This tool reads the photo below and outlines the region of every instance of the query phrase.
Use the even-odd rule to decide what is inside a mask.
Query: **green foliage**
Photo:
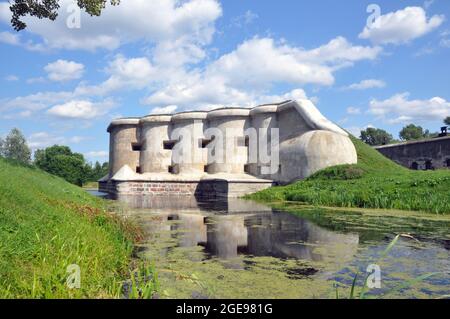
[[[329,168],[312,176],[306,180],[285,186],[272,188],[249,196],[249,198],[266,201],[292,201],[321,206],[377,208],[421,211],[439,214],[450,214],[450,190],[448,186],[450,182],[450,171],[446,170],[428,171],[411,171],[391,161],[372,148],[355,138],[351,137],[358,153],[358,164],[353,166],[342,166],[334,168]],[[346,172],[350,167],[354,170],[363,171],[361,176],[358,172],[355,178],[346,178]]]
[[[308,178],[310,180],[317,180],[321,179],[328,180],[345,180],[358,179],[362,177],[365,173],[363,169],[357,165],[339,165],[341,166],[336,166],[325,169],[320,171]]]
[[[406,126],[400,131],[399,136],[401,139],[405,141],[416,140],[423,138],[429,137],[430,135],[429,131],[428,130],[424,130],[421,126],[417,126],[413,124],[410,124]]]
[[[444,124],[450,126],[450,116],[447,116],[444,120]]]
[[[367,128],[366,130],[362,130],[361,132],[360,139],[364,142],[368,144],[373,146],[380,145],[385,145],[390,143],[394,140],[393,139],[392,135],[385,131],[385,130],[373,128]]]
[[[136,229],[113,215],[105,211],[103,201],[88,194],[79,188],[44,172],[0,159],[0,298],[94,298],[117,297],[114,287],[121,281],[128,277],[128,270]],[[66,285],[67,265],[78,264],[81,270],[81,289],[69,289]]]
[[[85,160],[82,154],[72,152],[69,147],[56,145],[43,150],[37,150],[35,153],[35,160],[34,162],[37,167],[49,173],[63,178],[67,181],[78,186],[82,186],[85,181],[86,183],[86,165]]]
[[[31,151],[27,144],[24,136],[19,129],[15,128],[10,131],[10,132],[4,141],[0,139],[0,155],[8,159],[14,160],[25,164],[30,163],[31,157]]]
[[[95,166],[91,168],[91,165],[86,163],[83,155],[78,153],[73,153],[69,147],[65,146],[54,145],[43,150],[37,150],[35,153],[35,157],[34,164],[41,169],[49,173],[63,178],[70,183],[81,186],[87,182],[94,182],[106,175],[108,171],[108,166],[107,162],[102,165],[98,162],[96,162]]]
[[[109,173],[109,166],[107,162],[101,164],[97,161],[92,167],[88,164],[86,168],[86,170],[88,173],[87,178],[87,182],[95,182],[102,178]]]
[[[11,24],[17,32],[18,31],[25,29],[27,25],[21,19],[27,15],[41,19],[45,18],[54,21],[58,15],[58,10],[60,7],[60,0],[13,0],[10,7],[12,14]],[[92,16],[92,15],[99,16],[104,8],[108,0],[78,0],[77,1],[78,6]],[[120,0],[109,0],[112,5],[116,5],[120,3]]]

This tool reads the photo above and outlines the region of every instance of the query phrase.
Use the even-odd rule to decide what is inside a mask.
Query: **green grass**
[[[269,202],[282,201],[291,201],[320,206],[371,208],[396,209],[401,210],[420,211],[438,214],[450,214],[450,170],[424,171],[413,171],[400,166],[388,159],[372,148],[352,136],[358,155],[358,164],[338,166],[322,170],[305,180],[286,186],[276,187],[248,196],[252,199]]]
[[[0,158],[0,298],[100,298],[119,297],[123,281],[129,276],[135,229],[129,224],[105,210],[105,202],[88,194],[80,188],[72,185],[57,177],[50,175],[32,167],[25,167]],[[67,265],[76,264],[81,268],[81,289],[68,289],[66,282],[68,276]]]

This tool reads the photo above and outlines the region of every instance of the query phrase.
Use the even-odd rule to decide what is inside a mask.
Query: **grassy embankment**
[[[396,209],[401,210],[420,211],[438,214],[450,214],[450,170],[424,171],[412,171],[396,164],[356,138],[351,137],[358,154],[358,164],[338,166],[326,169],[319,172],[307,179],[290,185],[273,188],[248,196],[252,199],[268,202],[278,202],[282,201],[296,202],[320,206],[371,208]]]
[[[136,239],[136,228],[105,211],[105,202],[88,194],[82,189],[72,185],[57,177],[50,175],[32,167],[25,167],[0,158],[0,298],[90,298],[119,297],[121,293],[121,282],[130,276],[130,266],[133,244]],[[68,289],[66,282],[68,275],[67,266],[77,264],[81,270],[81,289]]]

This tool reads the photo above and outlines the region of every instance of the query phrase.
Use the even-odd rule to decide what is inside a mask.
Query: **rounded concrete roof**
[[[113,127],[125,125],[133,125],[137,126],[139,123],[140,119],[138,118],[123,118],[119,119],[116,119],[111,122],[107,129],[108,132],[111,132],[110,131]]]
[[[295,107],[295,105],[294,101],[288,101],[284,103],[279,105],[277,111],[280,112],[287,110],[293,107]]]
[[[275,104],[271,105],[264,105],[258,106],[252,109],[251,108],[250,114],[251,116],[259,114],[270,113],[276,113],[278,109],[278,104]]]
[[[224,108],[222,109],[218,109],[208,112],[207,117],[209,119],[225,117],[245,117],[249,115],[250,111],[250,109],[246,108]]]
[[[167,123],[171,121],[172,117],[172,115],[148,115],[150,116],[146,116],[140,119],[140,124],[151,123]]]
[[[192,111],[190,112],[186,112],[178,113],[172,116],[172,122],[186,121],[189,120],[202,120],[206,119],[208,112],[204,111]]]
[[[127,125],[136,125],[138,124],[140,119],[138,118],[120,118],[122,119],[117,119],[113,120],[110,124],[110,126]]]

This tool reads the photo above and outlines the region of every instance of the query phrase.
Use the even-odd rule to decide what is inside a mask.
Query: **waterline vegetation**
[[[396,209],[400,210],[419,211],[437,214],[450,214],[450,170],[424,171],[411,171],[393,162],[356,138],[351,138],[357,150],[358,156],[358,165],[346,165],[333,167],[320,171],[307,179],[290,185],[272,188],[246,197],[248,198],[266,202],[295,202],[319,206]]]

